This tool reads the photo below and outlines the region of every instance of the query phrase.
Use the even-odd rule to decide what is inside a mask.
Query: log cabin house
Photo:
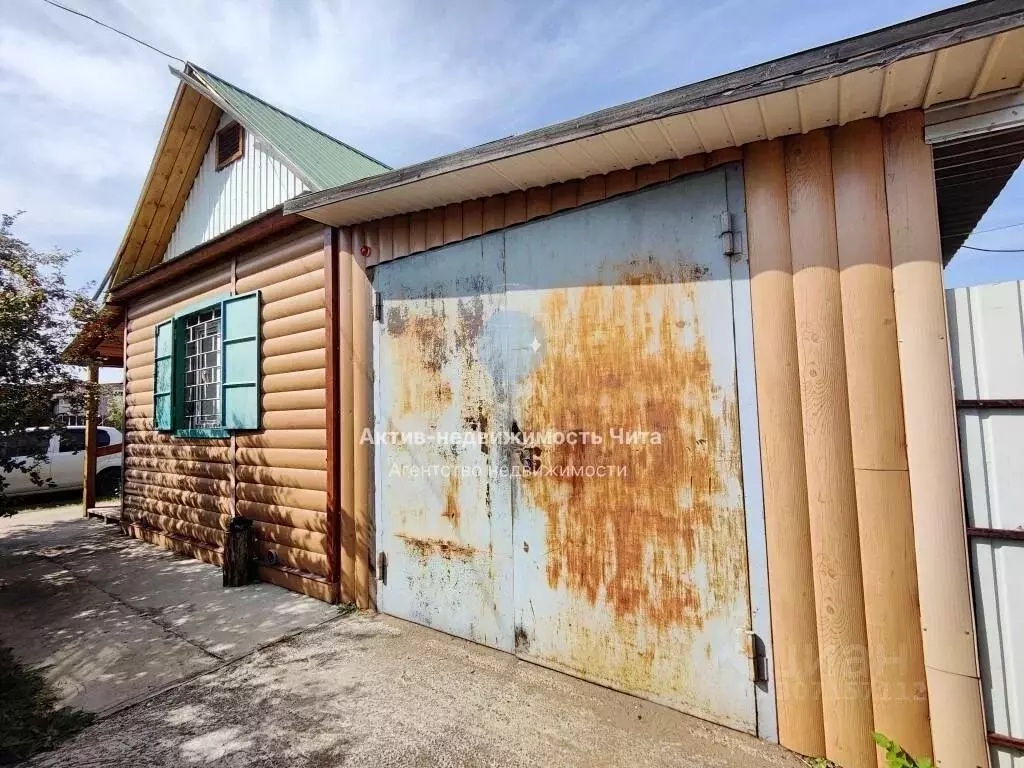
[[[395,171],[196,67],[186,67],[139,202],[108,276],[104,323],[75,342],[79,357],[125,367],[127,432],[122,522],[131,535],[216,564],[232,516],[255,520],[262,579],[320,598],[383,611],[856,768],[878,765],[872,729],[949,768],[989,764],[971,594],[941,271],[1024,157],[1024,11],[1018,2],[984,0]]]

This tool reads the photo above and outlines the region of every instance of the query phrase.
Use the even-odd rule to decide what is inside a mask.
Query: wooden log
[[[355,546],[356,542],[354,508],[354,453],[355,447],[353,405],[354,362],[353,353],[353,303],[352,285],[355,257],[352,251],[349,229],[341,228],[339,241],[338,300],[338,319],[339,342],[338,359],[339,390],[339,411],[331,417],[338,420],[337,434],[339,498],[340,598],[345,603],[356,603],[355,566],[356,557]],[[396,256],[400,255],[396,239]]]
[[[223,587],[239,587],[247,585],[256,574],[255,557],[257,551],[253,521],[243,517],[236,517],[231,520],[223,551],[222,583]]]
[[[635,191],[637,187],[636,173],[631,169],[627,170],[618,170],[610,172],[606,177],[605,187],[606,197],[610,197]]]
[[[216,529],[166,516],[142,509],[133,507],[126,507],[126,516],[133,522],[139,523],[164,533],[177,535],[190,540],[203,543],[211,546],[222,547],[226,539],[226,532]]]
[[[309,409],[326,407],[326,388],[303,390],[263,394],[262,405],[265,412],[273,411]]]
[[[227,480],[230,476],[230,465],[222,463],[207,461],[192,461],[178,460],[165,457],[142,457],[130,453],[126,458],[125,468],[147,470],[177,475],[185,475],[220,480]]]
[[[236,437],[237,448],[301,449],[326,449],[327,445],[325,429],[301,429],[299,430],[267,430],[257,433],[241,434]]]
[[[266,287],[261,292],[261,301],[265,304],[271,304],[295,297],[316,289],[323,289],[324,283],[324,270],[321,269],[291,278]]]
[[[237,502],[238,513],[259,522],[325,534],[327,529],[326,522],[326,513],[322,511],[315,511],[240,499]]]
[[[153,393],[151,388],[150,390],[128,392],[125,398],[125,406],[149,405],[153,405]]]
[[[295,391],[324,388],[326,384],[326,371],[322,368],[303,371],[291,372],[264,376],[262,380],[262,389],[265,394]]]
[[[444,244],[454,243],[463,239],[462,205],[459,203],[448,204],[444,209],[443,238]]]
[[[268,302],[264,299],[261,308],[261,319],[264,323],[293,315],[325,308],[325,292],[319,288],[315,288],[308,291],[276,301]]]
[[[326,471],[318,470],[254,466],[243,464],[238,464],[236,470],[238,479],[245,482],[281,487],[307,489],[322,491],[326,491]]]
[[[534,187],[527,191],[526,208],[526,216],[527,220],[549,215],[552,208],[552,192],[551,187]]]
[[[230,496],[230,484],[226,481],[192,477],[183,475],[133,469],[129,466],[125,471],[126,479],[140,483],[174,489],[188,490],[209,495],[215,495]]]
[[[795,308],[812,549],[826,756],[846,768],[867,768],[877,762],[872,737],[872,712],[860,553],[843,335],[842,313],[829,137],[823,130],[786,139],[785,147]]]
[[[236,460],[238,464],[254,466],[275,467],[327,471],[328,450],[278,449],[238,448],[236,452]]]
[[[258,502],[268,505],[283,507],[292,507],[323,513],[326,508],[326,495],[325,491],[281,487],[269,486],[244,482],[237,482],[237,499]]]
[[[263,323],[261,332],[264,340],[274,339],[291,335],[323,329],[326,324],[326,312],[322,309],[316,309]]]
[[[226,263],[213,269],[204,271],[190,277],[189,281],[173,284],[167,288],[131,302],[128,308],[128,329],[129,333],[141,328],[153,325],[174,313],[174,307],[181,307],[193,301],[198,297],[213,294],[228,289],[230,285],[230,264]]]
[[[133,444],[126,445],[125,454],[129,457],[175,459],[187,461],[230,463],[229,448],[170,444]]]
[[[257,541],[256,547],[261,561],[265,564],[275,565],[279,563],[289,567],[321,576],[327,576],[327,558],[323,555],[296,548],[289,547],[264,541]]]
[[[224,438],[195,440],[185,440],[166,432],[154,431],[150,428],[145,430],[133,430],[128,436],[126,443],[134,444],[188,446],[203,448],[226,448],[230,445],[230,441]]]
[[[968,565],[956,422],[949,358],[936,194],[930,147],[923,142],[923,112],[909,111],[887,116],[883,122],[883,144],[896,321],[913,518],[924,654],[935,760],[942,766],[985,765],[988,757],[978,669]]]
[[[373,446],[363,443],[360,438],[364,429],[373,429],[373,339],[371,317],[373,298],[372,284],[356,254],[357,261],[352,264],[352,363],[353,421],[352,430],[353,452],[353,512],[355,532],[355,594],[357,607],[367,609],[374,605],[372,598],[375,588],[370,572],[370,559],[373,555],[372,523],[374,478],[373,473]]]
[[[488,232],[502,229],[505,225],[505,195],[496,195],[484,199],[483,204],[483,232]]]
[[[260,565],[258,571],[261,580],[328,603],[335,603],[337,599],[337,587],[323,579],[311,578],[307,575],[291,572],[279,567]]]
[[[441,207],[437,207],[427,211],[426,234],[426,248],[433,248],[444,244],[444,231],[445,209]],[[372,266],[372,264],[367,264],[367,266]]]
[[[243,263],[240,259],[236,272],[236,293],[245,293],[256,290],[262,290],[269,286],[316,271],[324,266],[323,253],[319,250],[314,250],[307,247],[303,249],[303,254],[269,267],[248,272],[244,275],[239,275]]]
[[[243,280],[255,274],[268,271],[286,262],[301,261],[315,261],[322,257],[322,230],[318,228],[286,241],[275,242],[270,247],[252,254],[238,257],[235,273],[237,281],[236,288],[241,292],[251,290]]]
[[[919,611],[912,510],[907,466],[884,175],[881,123],[864,119],[835,130],[831,137],[845,350],[867,632],[875,729],[894,739],[913,755],[932,755]],[[885,768],[884,755],[878,753],[879,767]]]
[[[579,195],[579,205],[584,205],[605,199],[606,195],[606,177],[603,175],[596,175],[585,178],[581,183]]]
[[[326,333],[325,328],[321,328],[271,339],[264,340],[261,345],[261,352],[263,357],[267,358],[279,355],[290,354],[311,350],[323,349],[326,345]]]
[[[269,375],[324,368],[326,363],[325,350],[321,348],[293,353],[266,357],[261,360],[261,374]]]
[[[483,201],[478,199],[467,201],[461,204],[462,210],[462,217],[463,237],[467,239],[480,235],[483,231]]]
[[[168,488],[161,485],[152,485],[125,479],[125,493],[145,499],[166,502],[179,506],[192,508],[227,515],[231,514],[231,500],[225,497],[206,494],[199,494],[190,490],[183,490],[176,488]]]
[[[825,749],[813,580],[813,571],[801,405],[785,164],[782,142],[761,142],[747,146],[744,176],[746,199],[758,410],[771,609],[773,654],[780,744],[804,755],[824,755]]]
[[[83,464],[83,493],[82,498],[83,516],[87,518],[89,510],[93,508],[96,502],[97,434],[99,393],[98,388],[98,365],[92,363],[88,368],[85,396],[85,454]]]
[[[318,409],[290,410],[268,412],[263,415],[263,426],[267,429],[280,430],[303,429],[324,429],[326,425],[326,413],[324,408]]]
[[[324,533],[314,532],[286,525],[273,524],[260,521],[255,523],[256,536],[259,540],[274,544],[278,544],[295,549],[301,549],[309,552],[328,557],[328,536]]]
[[[504,227],[512,226],[526,221],[526,197],[525,192],[516,190],[505,194],[505,203],[504,210],[505,214]]]
[[[393,258],[399,258],[404,257],[410,253],[410,217],[406,215],[394,217],[393,224]],[[347,228],[344,228],[342,238],[348,238],[351,236]],[[345,253],[345,248],[351,249],[351,244],[347,242],[341,253]],[[343,266],[339,263],[339,267]]]
[[[231,519],[229,514],[221,514],[216,511],[175,504],[170,502],[158,501],[148,497],[132,492],[124,494],[125,508],[132,508],[156,513],[184,521],[202,525],[211,529],[226,530]]]

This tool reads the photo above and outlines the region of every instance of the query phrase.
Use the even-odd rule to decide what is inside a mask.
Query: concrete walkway
[[[389,617],[345,612],[270,586],[222,590],[219,570],[119,536],[113,526],[77,518],[77,510],[30,513],[0,524],[0,638],[31,663],[45,663],[72,703],[109,714],[58,749],[34,758],[32,765],[64,768],[219,766],[322,768],[334,766],[673,766],[679,768],[796,768],[804,763],[789,752],[742,734],[518,660],[512,656]],[[263,644],[304,628],[277,643]]]
[[[121,535],[115,526],[83,518],[78,504],[27,511],[0,520],[0,640],[29,665],[42,665],[67,704],[93,712],[108,713],[175,682],[216,667],[299,630],[306,629],[338,614],[338,608],[265,584],[230,590],[222,588],[220,570]]]

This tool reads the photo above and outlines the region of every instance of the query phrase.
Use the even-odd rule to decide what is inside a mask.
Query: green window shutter
[[[222,342],[221,378],[222,386],[222,426],[227,429],[259,429],[260,386],[259,365],[260,339],[259,329],[260,297],[257,291],[228,298],[221,302]]]
[[[173,374],[174,340],[174,319],[156,325],[155,338],[154,375],[154,421],[156,430],[173,430],[173,404],[174,378]]]

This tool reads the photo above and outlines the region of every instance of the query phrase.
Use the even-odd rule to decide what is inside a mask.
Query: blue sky
[[[395,167],[543,125],[932,12],[953,4],[934,0],[862,0],[851,3],[792,0],[604,2],[504,2],[485,0],[362,2],[259,2],[187,0],[67,0],[68,4],[197,63]],[[55,246],[80,250],[69,270],[73,285],[100,280],[116,249],[132,211],[176,84],[163,58],[108,31],[34,0],[4,0],[0,41],[0,211],[26,210],[17,231],[37,247]],[[1024,254],[986,254],[962,251],[947,271],[947,283],[954,285],[1024,277]],[[978,229],[1024,222],[1024,177],[1019,173]],[[988,248],[1024,247],[1024,226],[976,234],[969,242]]]

